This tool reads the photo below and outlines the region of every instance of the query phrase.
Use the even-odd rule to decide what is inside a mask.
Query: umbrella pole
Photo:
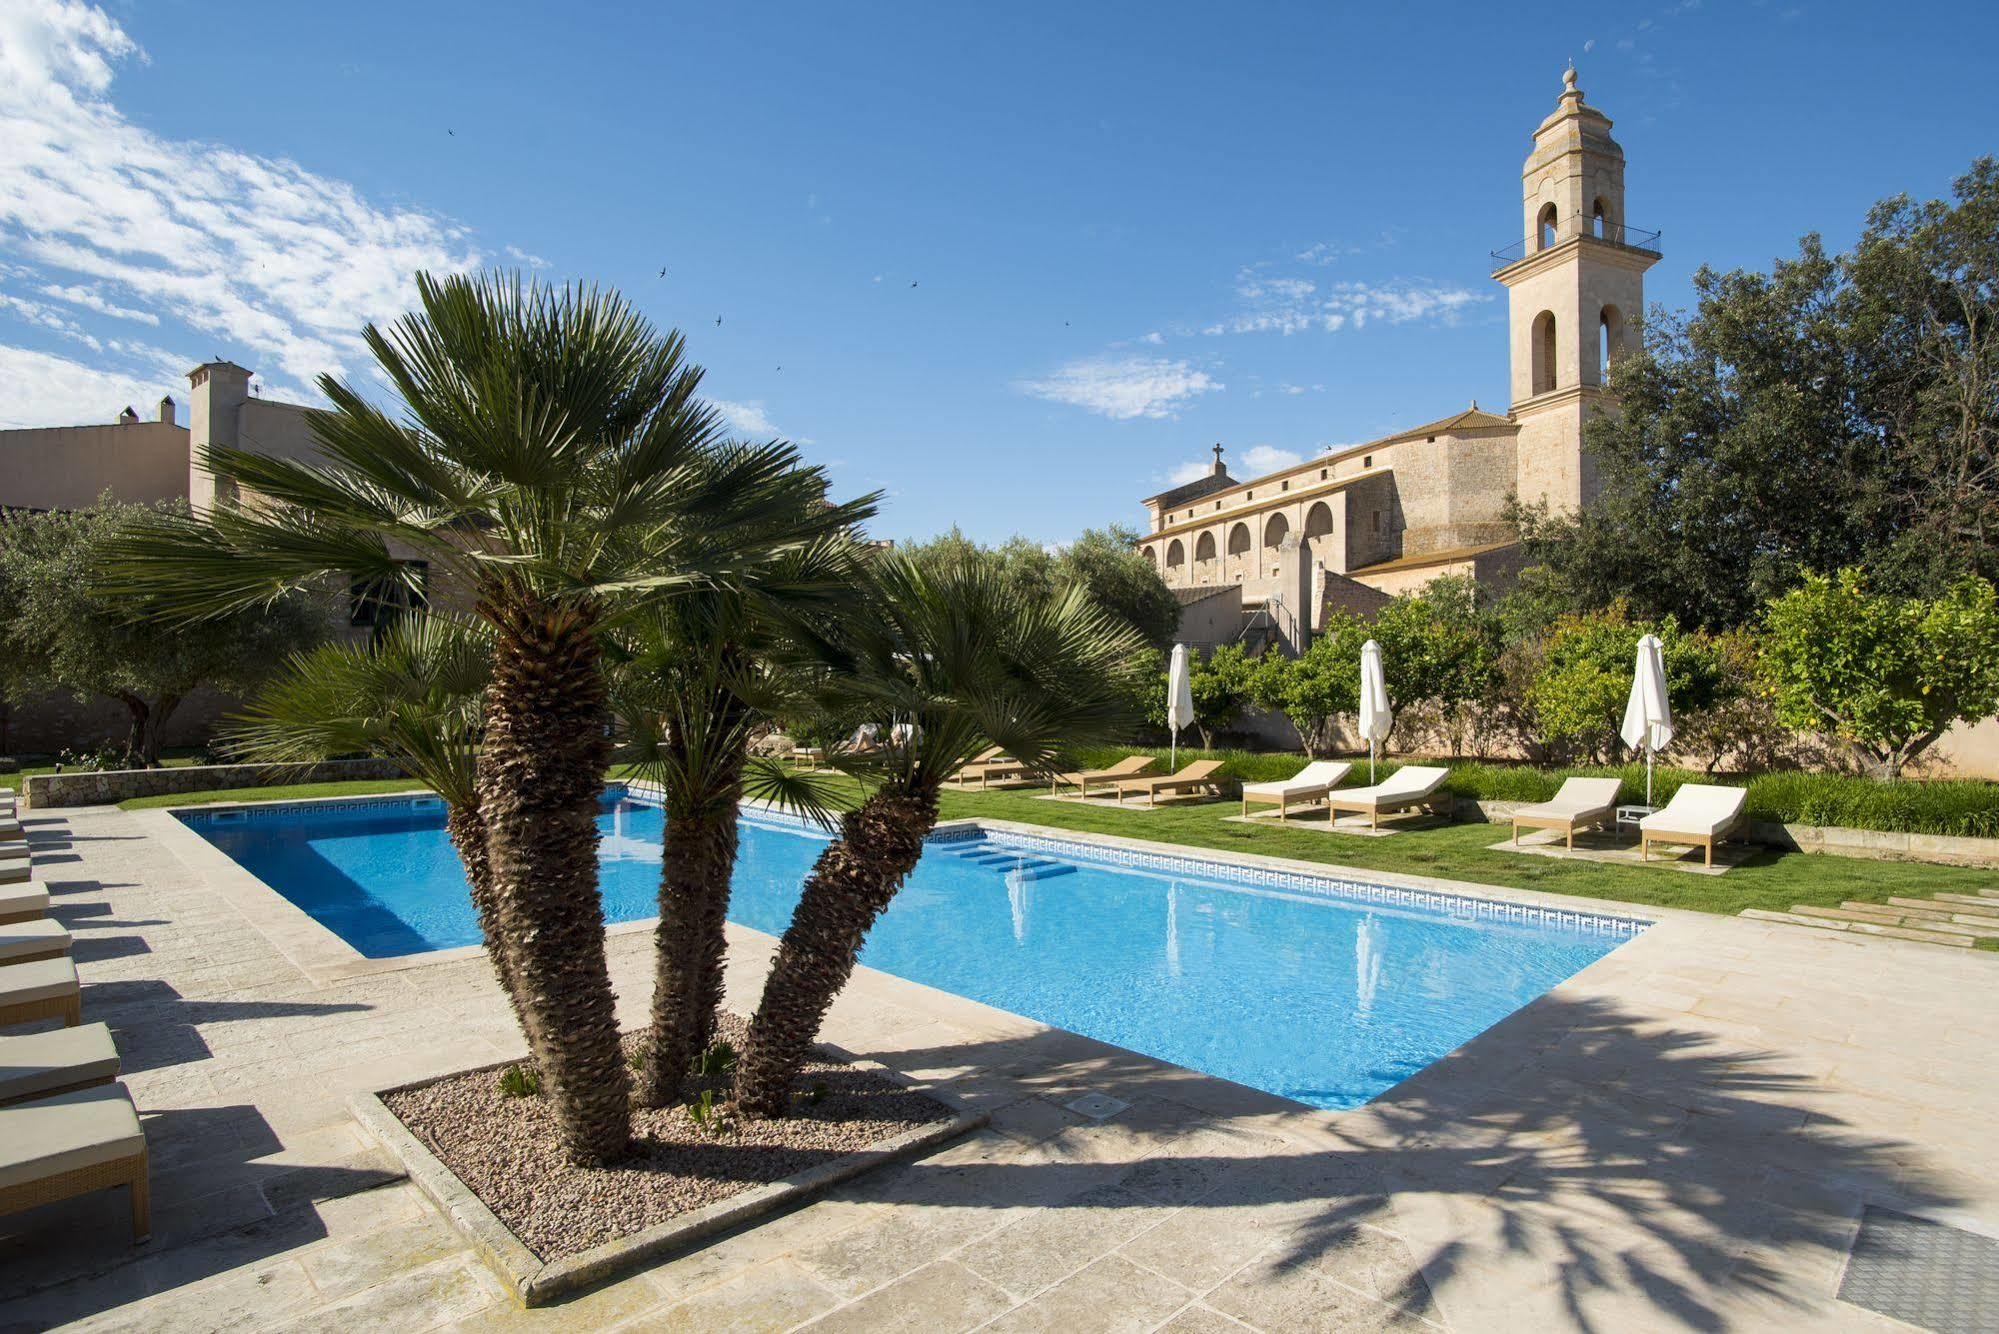
[[[1177,772],[1177,728],[1170,729],[1170,749],[1169,772]]]
[[[1370,742],[1370,776],[1369,780],[1371,787],[1375,782],[1375,757],[1376,743],[1371,737]]]
[[[1653,799],[1653,773],[1654,751],[1648,744],[1646,749],[1647,765],[1647,776],[1646,805],[1651,807]]]

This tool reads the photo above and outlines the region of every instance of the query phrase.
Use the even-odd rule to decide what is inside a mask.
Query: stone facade
[[[1561,511],[1585,505],[1595,492],[1594,474],[1581,440],[1584,421],[1610,406],[1604,389],[1607,361],[1629,346],[1643,301],[1642,274],[1659,258],[1649,234],[1634,232],[1624,222],[1624,159],[1604,114],[1587,104],[1570,69],[1554,111],[1538,126],[1522,175],[1524,239],[1495,254],[1495,279],[1508,288],[1512,405],[1503,415],[1479,407],[1243,482],[1228,475],[1219,445],[1211,474],[1147,500],[1148,530],[1139,546],[1174,589],[1239,585],[1246,631],[1273,603],[1312,608],[1312,621],[1289,646],[1297,648],[1322,621],[1327,582],[1340,575],[1386,593],[1403,593],[1445,574],[1503,583],[1517,570],[1516,535],[1505,514],[1514,496]],[[1288,541],[1299,545],[1311,579],[1306,595],[1296,595],[1297,576],[1280,558]]]

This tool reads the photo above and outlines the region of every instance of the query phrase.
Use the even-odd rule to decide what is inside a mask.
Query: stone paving
[[[358,1328],[1175,1330],[1905,1328],[1835,1297],[1864,1204],[1999,1236],[1998,959],[1889,941],[1866,944],[1742,920],[1664,911],[1647,933],[1363,1110],[1324,1114],[862,969],[828,1021],[830,1040],[950,1089],[993,1115],[990,1128],[920,1161],[855,1181],[822,1200],[546,1309],[520,1311],[452,1228],[347,1119],[348,1093],[512,1055],[519,1045],[479,956],[339,976],[319,967],[148,812],[30,812],[28,830],[61,921],[75,933],[86,1017],[111,1024],[154,1151],[155,1241],[131,1248],[119,1199],[103,1195],[0,1219],[0,1328]],[[645,1011],[645,930],[612,932],[614,976],[628,1023]],[[730,995],[738,1009],[752,1004],[771,942],[742,931],[733,935]],[[1100,1122],[1066,1106],[1093,1091],[1129,1104]]]

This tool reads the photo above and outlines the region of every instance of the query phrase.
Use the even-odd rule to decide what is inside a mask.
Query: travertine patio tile
[[[223,1331],[262,1329],[273,1321],[320,1300],[300,1261],[290,1258],[232,1271],[216,1278],[183,1286],[88,1322],[86,1328],[96,1334],[131,1331],[135,1334],[213,1334]]]
[[[1008,1211],[970,1205],[956,1206],[905,1204],[878,1211],[857,1227],[793,1253],[792,1258],[827,1287],[846,1296],[857,1296],[946,1256],[1007,1222]]]
[[[1238,1334],[1253,1327],[1221,1314],[1202,1304],[1193,1304],[1160,1327],[1160,1334]]]
[[[1007,1227],[966,1247],[957,1257],[964,1265],[1016,1296],[1024,1298],[1051,1285],[1100,1256],[1107,1254],[1170,1212],[1123,1188],[1107,1187],[1092,1190],[1052,1207],[1034,1210]]]
[[[664,1334],[709,1334],[720,1329],[745,1334],[779,1334],[833,1308],[841,1299],[792,1262],[780,1259],[752,1270],[739,1278],[705,1290],[677,1304],[641,1316],[622,1328]]]
[[[1258,1262],[1251,1264],[1205,1297],[1205,1301],[1218,1310],[1269,1331],[1337,1331],[1342,1334],[1382,1330],[1421,1330],[1433,1327],[1417,1315],[1347,1288],[1320,1269],[1302,1264]]]
[[[343,1300],[306,1310],[291,1319],[265,1326],[275,1334],[310,1331],[374,1329],[393,1330],[400,1334],[417,1334],[453,1323],[504,1300],[489,1272],[475,1262],[451,1259],[403,1272],[388,1281],[363,1290]]]
[[[1141,1334],[1186,1304],[1193,1294],[1179,1286],[1114,1254],[1097,1261],[1028,1302],[1004,1314],[986,1328],[996,1334],[1073,1334],[1077,1331],[1102,1331],[1106,1334]]]
[[[408,1270],[454,1255],[471,1255],[470,1245],[449,1223],[434,1215],[426,1215],[309,1252],[303,1260],[307,1272],[323,1297],[334,1300],[390,1280]]]
[[[663,1305],[732,1279],[780,1256],[803,1251],[879,1218],[879,1210],[835,1200],[822,1200],[797,1210],[771,1218],[641,1271],[632,1281],[647,1283],[658,1295]]]
[[[808,1327],[817,1334],[951,1334],[977,1327],[1013,1304],[1002,1291],[960,1264],[940,1260],[835,1311]]]

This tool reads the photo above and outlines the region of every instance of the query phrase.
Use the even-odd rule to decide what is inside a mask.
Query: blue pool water
[[[1529,916],[1472,900],[1446,900],[1448,909],[1391,901],[1389,891],[1249,872],[1188,858],[1146,858],[997,835],[933,844],[868,940],[861,959],[874,968],[1143,1053],[1328,1109],[1359,1105],[1453,1049],[1628,939],[1640,924],[1578,914]],[[393,800],[183,814],[189,826],[368,957],[385,957],[478,943],[462,871],[445,835],[440,803]],[[825,834],[783,819],[746,816],[729,918],[772,935],[782,932]],[[647,802],[606,800],[599,877],[608,921],[655,916],[663,812]]]

